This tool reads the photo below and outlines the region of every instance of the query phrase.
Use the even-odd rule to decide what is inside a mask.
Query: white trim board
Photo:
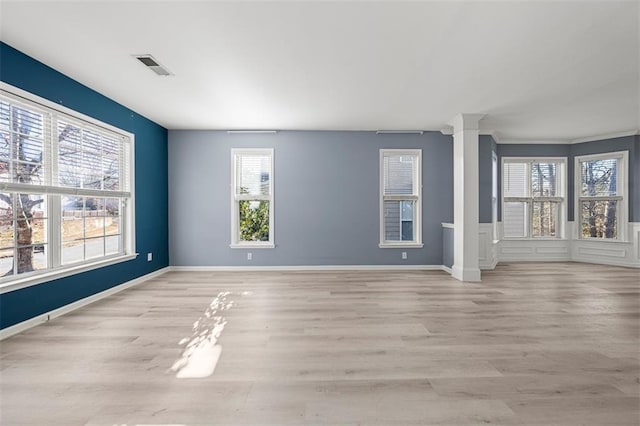
[[[569,145],[610,139],[623,137],[634,136],[640,134],[640,129],[633,129],[628,130],[603,134],[570,139],[512,139],[500,137],[498,133],[486,133],[481,132],[482,135],[486,134],[490,134],[497,144],[529,144],[533,145],[540,144],[546,144]]]
[[[398,271],[405,270],[428,270],[447,271],[443,265],[304,265],[298,266],[293,266],[170,266],[168,271],[175,272],[189,271],[204,272],[245,272],[286,271],[362,271],[373,270],[377,271],[388,270]]]
[[[171,267],[166,267],[126,282],[95,294],[34,317],[9,327],[0,330],[0,341],[16,334],[60,316],[80,308],[129,288],[157,277],[169,271]]]

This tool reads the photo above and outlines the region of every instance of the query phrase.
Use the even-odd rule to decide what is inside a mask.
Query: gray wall
[[[492,223],[492,215],[494,206],[492,204],[492,186],[493,182],[492,167],[492,163],[493,153],[497,150],[495,141],[492,136],[486,135],[480,135],[479,138],[479,223]]]
[[[568,175],[568,221],[574,221],[574,162],[576,156],[629,150],[629,221],[634,222],[640,222],[640,153],[640,142],[638,136],[629,136],[585,143],[560,145],[556,144],[501,144],[497,146],[499,162],[500,165],[502,157],[542,157],[546,156],[567,157],[568,161],[567,167]],[[498,217],[502,220],[500,199]]]
[[[443,228],[443,265],[452,268],[454,261],[454,228]]]
[[[282,131],[275,134],[228,134],[223,131],[169,131],[169,212],[170,264],[176,266],[247,266],[412,264],[417,265],[442,265],[442,222],[451,222],[453,218],[453,148],[452,137],[436,132],[427,132],[422,135],[377,135],[373,132]],[[231,148],[274,148],[274,177],[275,249],[230,249],[230,152]],[[379,249],[379,150],[383,148],[422,149],[423,167],[423,249]],[[401,260],[401,251],[408,252],[408,260]],[[248,251],[253,253],[253,261],[246,260]]]

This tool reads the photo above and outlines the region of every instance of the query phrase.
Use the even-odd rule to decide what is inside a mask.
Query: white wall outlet
[[[150,251],[147,255],[147,261],[150,262],[151,262],[153,258],[153,255]]]
[[[402,259],[405,260],[407,259],[407,252],[402,252]]]
[[[252,260],[252,254],[253,253],[249,252],[247,254],[247,260]]]

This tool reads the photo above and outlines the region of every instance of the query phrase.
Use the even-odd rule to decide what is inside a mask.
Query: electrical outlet
[[[249,252],[247,254],[247,260],[250,260],[248,261],[252,260],[252,254],[253,253]]]
[[[407,252],[402,252],[402,259],[405,260],[407,259]]]
[[[151,262],[153,258],[153,255],[150,251],[147,255],[147,261],[150,262]]]

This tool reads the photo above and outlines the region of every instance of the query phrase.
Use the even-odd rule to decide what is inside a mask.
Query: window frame
[[[274,216],[274,173],[275,165],[274,148],[231,148],[231,172],[230,187],[231,209],[231,239],[230,248],[234,249],[263,248],[275,248]],[[269,176],[270,182],[268,195],[242,195],[236,194],[235,190],[237,181],[237,157],[243,155],[267,155],[271,158],[270,165]],[[251,201],[250,200],[269,201],[269,241],[240,241],[239,216],[239,201]]]
[[[46,195],[48,226],[46,244],[49,248],[47,255],[48,268],[0,279],[0,294],[24,288],[134,259],[139,255],[136,251],[135,212],[135,135],[131,133],[64,106],[0,81],[0,94],[13,102],[20,103],[47,116],[45,119],[47,128],[43,129],[44,133],[43,155],[49,162],[50,166],[45,166],[52,179],[44,185],[36,185],[4,182],[0,183],[0,192],[35,193]],[[129,168],[120,172],[128,175],[128,191],[116,191],[110,195],[102,190],[80,190],[82,197],[121,198],[126,202],[121,215],[122,253],[98,257],[68,264],[62,264],[61,205],[61,201],[64,196],[59,185],[53,185],[57,171],[57,153],[53,148],[58,142],[52,142],[57,136],[57,122],[60,118],[98,130],[117,134],[118,136],[126,139],[125,145],[127,158],[124,164]],[[117,195],[128,192],[128,197]],[[44,151],[51,149],[50,154]],[[70,192],[71,188],[67,188],[66,192]]]
[[[508,240],[533,240],[537,241],[548,240],[559,240],[566,239],[567,220],[568,168],[568,157],[522,157],[502,156],[500,163],[501,184],[500,191],[502,219],[501,221],[502,225],[501,238]],[[544,196],[534,197],[532,189],[531,164],[535,163],[557,163],[560,173],[557,177],[556,188],[560,190],[560,195],[552,197]],[[535,202],[549,202],[556,203],[558,207],[556,221],[557,227],[555,236],[533,236],[533,211]],[[523,163],[528,164],[528,190],[529,196],[519,197],[505,197],[505,163]],[[504,224],[505,204],[509,202],[522,202],[526,203],[528,216],[527,227],[525,236],[504,236]]]
[[[424,246],[422,242],[422,194],[423,190],[422,177],[422,149],[380,149],[379,154],[379,219],[380,223],[379,228],[379,248],[421,248]],[[394,155],[409,156],[415,156],[417,160],[417,166],[414,171],[413,182],[414,193],[411,195],[384,195],[384,182],[385,178],[384,169],[384,157]],[[385,239],[384,216],[384,201],[414,201],[414,215],[413,228],[414,240],[410,241],[391,241]],[[400,214],[400,222],[402,222],[402,211]]]
[[[628,195],[629,181],[628,177],[629,163],[629,151],[625,150],[623,151],[605,152],[601,153],[575,156],[574,161],[574,221],[576,224],[576,236],[579,241],[594,241],[612,243],[629,241],[628,228]],[[616,238],[586,237],[582,235],[582,202],[590,200],[617,200],[618,204],[616,210]],[[582,187],[582,170],[581,163],[586,161],[601,160],[607,159],[615,159],[617,162],[616,196],[595,196],[593,197],[581,195]]]

